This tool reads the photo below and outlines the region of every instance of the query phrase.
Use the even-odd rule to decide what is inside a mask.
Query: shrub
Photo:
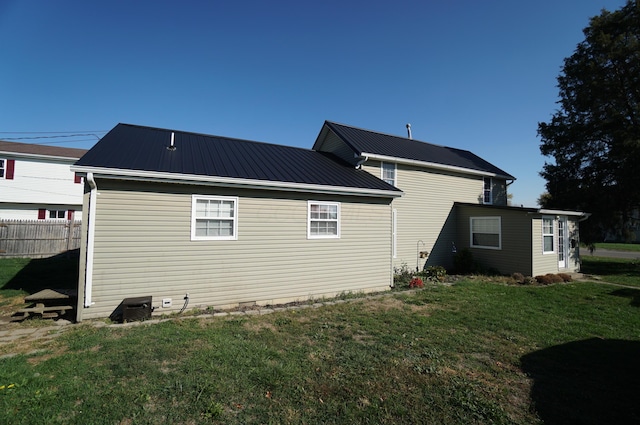
[[[427,280],[432,281],[442,282],[445,280],[447,273],[446,269],[442,266],[428,266],[422,274],[424,275]]]
[[[545,276],[548,276],[550,280],[551,278],[552,283],[562,283],[563,281],[563,279],[559,276],[556,274],[552,274],[550,273]]]
[[[558,275],[561,279],[562,277],[563,282],[570,282],[573,280],[571,276],[572,275],[570,275],[566,273],[559,273]]]
[[[463,248],[456,253],[454,257],[454,266],[457,273],[464,274],[468,274],[474,272],[476,269],[476,265],[471,250],[467,248]]]
[[[402,263],[401,267],[394,267],[394,286],[401,288],[406,288],[410,281],[412,277],[413,273],[408,267],[407,263]]]
[[[527,285],[532,285],[536,283],[536,279],[534,277],[528,276],[526,278],[525,276],[524,284]]]
[[[525,282],[525,277],[523,274],[516,272],[517,273],[513,273],[512,276],[511,276],[514,281],[519,284],[524,284]]]
[[[550,275],[537,275],[539,276],[535,276],[535,280],[540,284],[545,285],[549,285],[553,283],[553,282],[549,276]]]

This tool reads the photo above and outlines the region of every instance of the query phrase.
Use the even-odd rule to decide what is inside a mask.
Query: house
[[[212,306],[219,308],[241,305],[282,303],[313,297],[330,297],[348,291],[378,291],[388,289],[392,281],[390,202],[402,192],[363,170],[357,169],[329,153],[214,136],[119,124],[107,134],[71,168],[86,177],[77,320],[112,315],[124,298],[152,296],[154,305],[163,313],[186,306]]]
[[[83,185],[80,176],[74,174],[70,169],[71,165],[88,151],[81,149],[48,146],[4,141],[0,141],[0,220],[41,220],[72,219],[75,212],[82,210]]]
[[[562,271],[574,272],[579,270],[578,221],[589,217],[586,213],[567,211],[550,211],[507,206],[507,188],[516,179],[512,175],[468,151],[416,141],[408,138],[380,133],[326,121],[312,148],[317,151],[333,153],[354,166],[360,167],[403,191],[403,196],[392,201],[392,253],[394,268],[399,269],[405,267],[420,269],[433,265],[453,268],[453,258],[459,249],[468,248],[483,266],[508,274],[516,272],[531,276]]]
[[[153,296],[153,306],[161,313],[199,305],[226,308],[240,305],[275,304],[311,298],[330,297],[345,292],[381,291],[392,287],[394,267],[452,266],[454,250],[468,246],[480,260],[504,272],[572,270],[570,243],[565,243],[582,213],[537,211],[507,207],[507,187],[515,177],[469,152],[326,121],[311,150],[243,140],[119,123],[71,168],[85,178],[82,241],[77,320],[114,315],[124,298]],[[558,246],[569,255],[560,264]],[[510,256],[526,259],[509,262]],[[527,236],[509,234],[528,231]]]

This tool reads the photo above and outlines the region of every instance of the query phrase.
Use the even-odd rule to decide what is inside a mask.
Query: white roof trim
[[[546,215],[557,215],[578,216],[586,216],[588,217],[592,214],[584,212],[576,211],[555,210],[549,209],[540,209],[539,208],[538,213]]]
[[[60,160],[68,162],[73,162],[77,161],[80,157],[68,157],[48,155],[17,152],[9,151],[4,151],[0,150],[0,156],[5,157],[19,157],[40,159],[51,160]]]
[[[408,165],[453,171],[468,174],[485,176],[490,177],[499,177],[508,180],[514,180],[516,178],[483,171],[474,170],[462,167],[453,166],[429,162],[382,155],[371,153],[362,152],[360,156],[382,161],[391,162]]]
[[[94,176],[104,178],[143,181],[152,181],[156,182],[222,186],[227,187],[239,187],[248,189],[277,190],[299,192],[305,192],[360,196],[383,197],[402,197],[402,192],[372,189],[297,183],[225,177],[171,173],[165,172],[123,169],[77,166],[71,166],[71,171],[82,173],[93,172]]]

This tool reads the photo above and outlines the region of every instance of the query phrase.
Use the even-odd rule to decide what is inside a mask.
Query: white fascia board
[[[274,181],[269,181],[213,176],[182,174],[150,171],[93,167],[71,166],[71,171],[81,173],[93,173],[95,177],[113,179],[161,182],[212,186],[235,187],[247,189],[278,190],[285,191],[360,196],[390,198],[402,197],[403,192],[373,189],[320,185]]]
[[[538,213],[545,215],[557,215],[576,216],[580,217],[584,216],[588,217],[592,214],[578,211],[553,210],[551,209],[540,209],[539,208]]]
[[[0,157],[6,157],[27,158],[47,160],[63,161],[67,162],[72,163],[76,162],[79,158],[66,157],[46,155],[15,152],[7,151],[0,151]]]
[[[462,167],[453,166],[429,162],[382,155],[363,152],[359,156],[386,162],[392,162],[400,164],[431,168],[457,172],[467,174],[477,175],[489,177],[496,177],[508,180],[516,180],[515,177],[511,177],[483,171],[474,170]]]

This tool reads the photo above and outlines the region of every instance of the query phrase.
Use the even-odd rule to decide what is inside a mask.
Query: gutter
[[[92,172],[88,172],[86,175],[86,180],[90,188],[88,219],[87,246],[85,271],[84,308],[88,308],[95,303],[91,302],[92,290],[93,264],[94,259],[95,225],[97,192],[97,186]]]
[[[394,162],[400,164],[410,165],[458,172],[464,174],[479,175],[489,177],[494,177],[516,181],[515,177],[507,175],[503,175],[486,171],[482,171],[461,167],[416,160],[388,156],[362,152],[359,156],[364,156],[368,158],[385,162]]]

